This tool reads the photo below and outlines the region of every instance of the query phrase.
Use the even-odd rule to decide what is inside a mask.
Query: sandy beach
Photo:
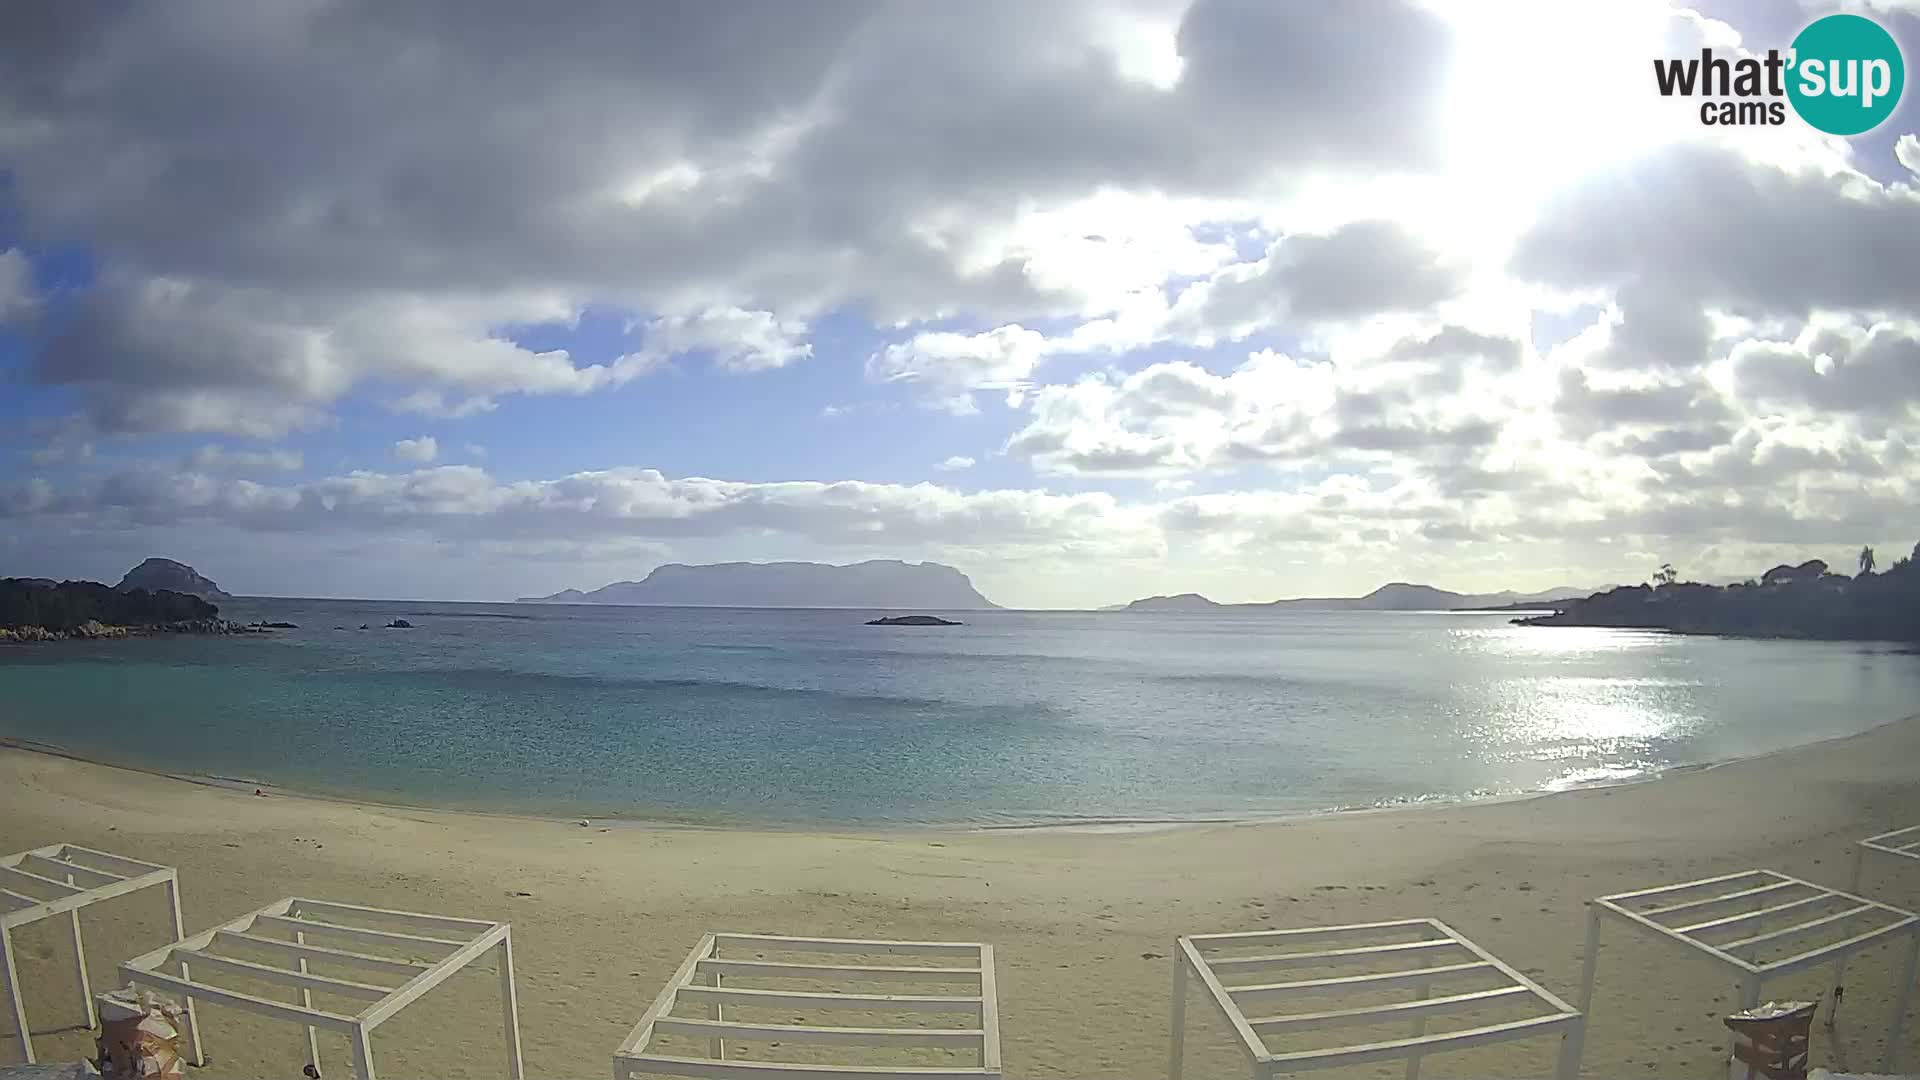
[[[1765,866],[1843,888],[1851,839],[1920,820],[1920,717],[1854,737],[1647,782],[1508,802],[1133,831],[790,832],[613,826],[393,808],[241,792],[15,749],[0,750],[0,851],[69,841],[179,866],[188,933],[289,894],[510,921],[514,928],[525,1060],[531,1077],[603,1076],[612,1051],[700,934],[712,930],[983,941],[997,946],[1007,1077],[1151,1077],[1165,1075],[1170,941],[1179,934],[1437,915],[1570,1000],[1578,993],[1585,897]],[[1723,1077],[1723,1015],[1733,994],[1710,966],[1646,938],[1609,930],[1585,1056],[1587,1076]],[[381,1076],[496,1076],[501,1050],[494,979],[479,971],[460,977],[378,1033]],[[36,1046],[44,1060],[80,1057],[92,1044],[79,1027],[64,926],[56,919],[17,934]],[[1878,1066],[1891,996],[1892,951],[1881,947],[1855,962],[1837,1040],[1816,1028],[1816,1064]],[[208,1078],[298,1075],[304,1046],[296,1028],[207,1008]],[[156,891],[88,910],[89,967],[97,987],[115,985],[114,963],[161,943],[165,904]],[[1552,1064],[1551,1039],[1430,1059],[1425,1076],[1546,1075]],[[1188,1075],[1245,1075],[1224,1028],[1197,996],[1189,1004]],[[1920,906],[1920,872],[1876,864],[1862,892],[1899,906]],[[1771,986],[1769,997],[1816,996],[1829,981],[1824,971]],[[327,1075],[348,1075],[343,1043],[322,1043]],[[1920,1025],[1908,1024],[1907,1062],[1920,1062]],[[1327,1075],[1400,1075],[1398,1063]],[[17,1044],[0,1038],[0,1060],[18,1060]]]

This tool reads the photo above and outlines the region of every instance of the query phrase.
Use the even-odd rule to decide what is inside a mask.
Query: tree
[[[1864,576],[1873,574],[1875,569],[1875,555],[1872,546],[1864,546],[1858,555],[1859,575]]]
[[[1674,584],[1677,580],[1678,575],[1671,563],[1663,563],[1660,569],[1653,577],[1656,584],[1664,586]]]

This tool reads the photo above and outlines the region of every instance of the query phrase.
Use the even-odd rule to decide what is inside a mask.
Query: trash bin
[[[1807,1080],[1809,1069],[1810,1034],[1817,1002],[1770,1002],[1725,1018],[1725,1024],[1733,1034],[1733,1053],[1729,1073],[1731,1080]]]
[[[97,995],[96,1000],[101,1027],[97,1042],[98,1066],[101,1076],[131,1080],[181,1080],[184,1060],[180,1050],[183,1010],[148,993],[138,993],[131,987]]]

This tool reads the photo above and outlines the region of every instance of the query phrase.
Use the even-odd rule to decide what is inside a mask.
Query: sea
[[[246,599],[222,603],[226,617],[298,623],[298,629],[233,637],[172,637],[0,647],[0,739],[148,770],[353,799],[509,813],[708,824],[857,827],[1108,825],[1246,818],[1502,797],[1652,776],[1852,734],[1914,713],[1920,698],[1920,655],[1896,645],[1729,639],[1622,630],[1512,626],[1511,614],[1330,612],[1216,615],[992,611],[951,613],[959,627],[868,627],[869,611]]]

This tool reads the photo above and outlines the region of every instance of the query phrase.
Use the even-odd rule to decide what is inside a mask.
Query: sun
[[[1590,171],[1643,154],[1681,133],[1671,102],[1659,97],[1651,82],[1651,61],[1662,54],[1679,13],[1656,0],[1461,0],[1437,7],[1454,29],[1456,49],[1442,114],[1445,194],[1460,219],[1513,221],[1524,218],[1548,194]]]

